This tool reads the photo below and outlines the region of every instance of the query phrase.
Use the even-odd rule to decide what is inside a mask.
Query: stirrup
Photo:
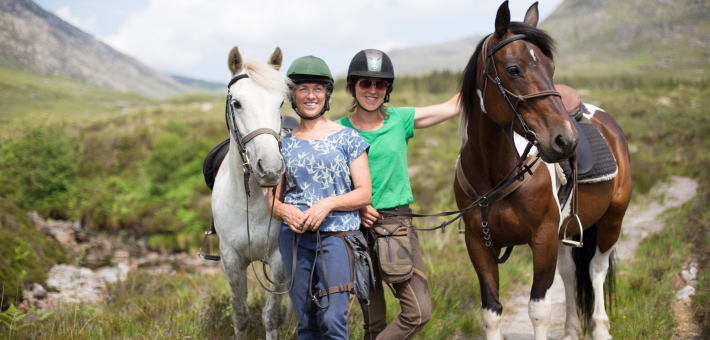
[[[575,241],[571,239],[567,239],[566,234],[567,228],[569,224],[569,222],[573,220],[573,218],[569,218],[565,224],[562,243],[566,246],[574,247],[579,248],[583,247],[583,227],[579,218],[577,214],[575,214],[574,217],[576,220],[579,226],[580,230],[580,241]]]
[[[205,244],[208,237],[208,236],[212,235],[217,236],[217,233],[214,227],[214,221],[212,220],[211,226],[211,230],[206,232],[205,233],[205,237],[198,252],[198,256],[203,259],[208,260],[215,261],[219,261],[221,260],[221,256],[217,255],[211,255],[202,253],[202,250]]]

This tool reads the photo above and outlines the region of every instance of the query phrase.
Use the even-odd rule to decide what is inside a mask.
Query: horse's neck
[[[244,178],[243,161],[235,140],[234,137],[230,136],[230,147],[227,160],[230,172],[235,189],[239,193],[236,198],[243,201],[251,206],[257,206],[263,204],[261,200],[256,198],[261,197],[266,195],[266,189],[259,186],[258,185],[254,176],[250,174],[248,183],[245,183]],[[250,199],[247,200],[246,195],[246,185],[248,185],[250,192]]]
[[[473,185],[479,189],[488,190],[503,179],[514,166],[517,160],[517,156],[502,127],[497,124],[479,109],[477,109],[472,114],[467,127],[467,143],[463,150],[466,154],[464,160],[467,166],[467,176]],[[480,187],[473,183],[479,183]]]

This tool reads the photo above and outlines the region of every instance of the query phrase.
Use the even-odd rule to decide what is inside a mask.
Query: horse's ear
[[[237,46],[234,46],[229,53],[228,58],[228,65],[229,69],[233,76],[237,74],[242,68],[243,64],[242,57]]]
[[[509,28],[510,24],[510,13],[508,5],[508,1],[504,1],[498,9],[495,21],[495,30],[496,34],[499,39],[503,37],[507,32]]]
[[[270,57],[268,61],[268,64],[272,66],[277,70],[279,70],[282,64],[283,59],[283,55],[281,49],[277,46],[274,51]]]
[[[526,14],[523,22],[533,27],[536,27],[538,23],[539,17],[538,6],[538,2],[535,2],[528,10]]]

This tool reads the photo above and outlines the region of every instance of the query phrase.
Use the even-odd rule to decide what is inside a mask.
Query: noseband
[[[515,119],[519,124],[524,132],[525,138],[537,145],[539,144],[538,136],[531,130],[527,126],[517,110],[518,105],[522,102],[525,102],[530,99],[553,95],[561,97],[560,92],[553,90],[543,91],[526,95],[517,95],[503,87],[498,74],[493,56],[494,54],[508,44],[515,41],[524,39],[527,37],[521,34],[510,37],[500,42],[494,47],[492,47],[492,33],[487,39],[484,44],[488,51],[484,55],[483,92],[477,90],[482,111],[487,115],[495,122],[486,111],[484,103],[484,98],[487,87],[488,80],[492,81],[498,88],[502,96],[505,100],[512,111]],[[517,149],[514,145],[512,136],[513,130],[512,122],[510,127],[503,127],[517,154]],[[508,96],[509,95],[517,99],[516,105],[513,106]],[[489,67],[491,64],[495,75],[494,79],[489,73]]]

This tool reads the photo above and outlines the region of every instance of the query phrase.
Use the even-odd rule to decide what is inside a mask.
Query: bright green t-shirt
[[[409,178],[407,160],[407,154],[408,140],[413,137],[414,129],[414,119],[415,109],[411,107],[394,108],[390,107],[385,110],[389,115],[385,120],[383,126],[376,130],[370,131],[361,131],[353,127],[348,116],[335,121],[340,124],[357,130],[365,141],[371,145],[368,154],[369,168],[372,180],[372,192],[371,205],[376,209],[385,209],[413,203],[413,198]]]

